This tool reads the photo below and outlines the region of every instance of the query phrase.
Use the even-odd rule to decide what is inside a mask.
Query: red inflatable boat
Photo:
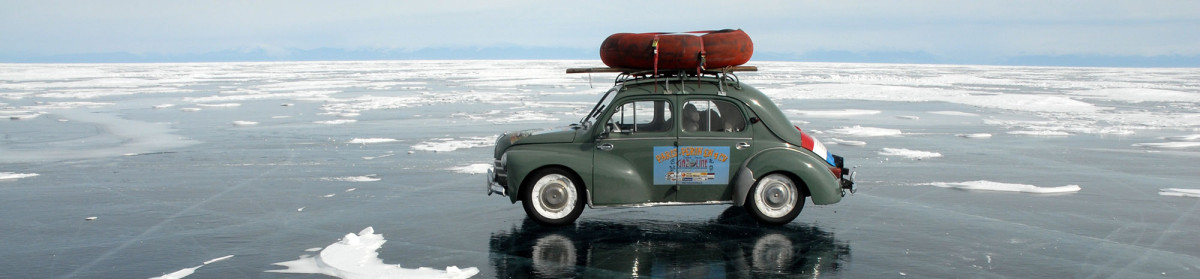
[[[747,34],[741,30],[726,29],[711,31],[698,31],[679,33],[620,33],[609,36],[601,45],[600,54],[602,62],[611,68],[626,68],[664,70],[681,69],[713,69],[744,64],[750,59],[753,53],[753,43]]]

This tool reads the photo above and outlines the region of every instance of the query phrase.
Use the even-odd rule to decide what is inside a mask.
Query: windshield
[[[616,96],[616,92],[620,91],[623,85],[622,84],[618,84],[607,91],[601,99],[593,108],[579,123],[585,129],[591,125],[605,110],[607,106],[612,100]]]

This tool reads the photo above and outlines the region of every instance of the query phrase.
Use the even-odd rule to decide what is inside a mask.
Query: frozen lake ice
[[[566,75],[565,68],[600,66],[599,61],[369,61],[327,62],[138,64],[0,64],[0,259],[0,278],[266,278],[721,277],[805,277],[1196,278],[1200,267],[1200,101],[1200,69],[1080,68],[758,62],[759,72],[738,73],[740,80],[768,94],[800,128],[821,140],[856,169],[859,191],[834,205],[806,206],[796,221],[782,227],[761,227],[729,205],[586,209],[576,226],[545,228],[527,221],[520,206],[484,192],[483,183],[494,137],[504,131],[565,125],[578,120],[610,85],[615,75]]]

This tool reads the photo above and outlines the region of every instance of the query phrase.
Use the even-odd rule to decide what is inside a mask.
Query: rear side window
[[[685,103],[680,113],[682,130],[686,132],[740,132],[745,130],[747,121],[738,106],[730,102],[719,100],[691,100]]]

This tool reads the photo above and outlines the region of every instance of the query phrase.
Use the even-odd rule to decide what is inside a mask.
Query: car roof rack
[[[741,90],[740,80],[734,72],[743,71],[756,71],[759,69],[755,66],[729,66],[715,69],[687,70],[681,69],[661,70],[657,71],[644,69],[630,68],[595,67],[587,68],[567,68],[566,73],[570,74],[579,73],[619,73],[614,81],[614,85],[641,80],[665,81],[668,85],[671,79],[678,78],[681,83],[692,77],[698,78],[705,75],[714,77],[723,96],[725,86],[730,85]],[[591,79],[589,78],[589,86],[591,86]],[[664,92],[671,92],[667,90]]]
[[[566,69],[566,73],[570,74],[579,73],[622,73],[634,75],[652,75],[654,71],[646,69],[626,68],[598,67],[589,67],[587,68],[570,68]],[[755,66],[732,66],[714,69],[705,69],[701,71],[710,74],[716,74],[728,72],[747,71],[756,71],[759,69]],[[675,74],[681,71],[688,72],[691,70],[682,70],[674,69],[672,70],[660,70],[659,75],[668,74]]]

